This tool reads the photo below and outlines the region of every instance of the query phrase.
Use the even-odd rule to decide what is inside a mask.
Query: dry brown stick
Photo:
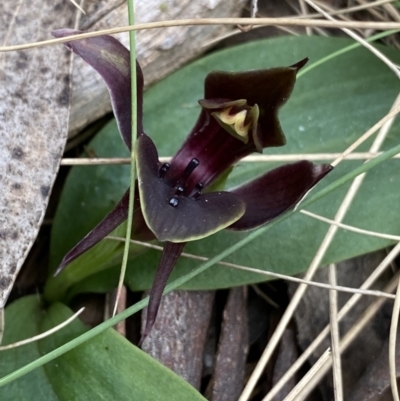
[[[165,21],[137,24],[133,26],[126,26],[102,30],[61,38],[23,44],[8,46],[0,46],[0,52],[6,52],[41,47],[63,43],[108,34],[112,34],[149,29],[156,29],[179,26],[222,25],[247,25],[254,24],[254,19],[248,18],[210,18],[208,19],[186,19]],[[385,30],[400,29],[400,22],[351,21],[333,21],[309,19],[291,18],[258,18],[256,25],[269,26],[290,26],[334,28],[363,29]]]
[[[340,344],[339,324],[338,315],[338,306],[337,291],[331,289],[329,293],[330,325],[332,349],[333,372],[334,392],[335,401],[343,401],[343,385],[341,365]],[[329,264],[329,283],[333,286],[337,285],[336,272],[336,264]]]

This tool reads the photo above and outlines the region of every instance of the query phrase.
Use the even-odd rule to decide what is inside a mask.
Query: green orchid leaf
[[[212,70],[240,71],[287,65],[309,56],[309,65],[299,72],[295,89],[290,99],[279,112],[279,118],[288,143],[282,147],[263,150],[267,154],[324,153],[341,152],[387,113],[399,92],[399,84],[395,75],[379,60],[364,48],[358,48],[331,59],[311,70],[313,63],[353,43],[349,39],[317,37],[284,37],[251,43],[214,53],[183,68],[148,90],[145,95],[144,110],[144,125],[146,132],[154,141],[161,156],[171,156],[178,150],[196,120],[200,110],[197,100],[202,98],[204,77]],[[52,265],[57,266],[64,254],[90,230],[111,208],[105,207],[103,198],[111,199],[114,206],[129,185],[129,179],[123,167],[113,165],[114,176],[103,167],[74,167],[67,181],[53,227],[51,254]],[[243,249],[231,256],[227,261],[247,266],[288,274],[299,273],[307,268],[328,228],[327,224],[303,215],[298,214],[273,228]],[[343,223],[366,229],[400,235],[400,219],[393,215],[394,205],[400,204],[400,161],[396,159],[386,162],[369,172]],[[336,262],[388,246],[392,241],[339,230],[334,242],[326,254],[323,263]],[[221,288],[264,280],[269,277],[220,266],[215,266],[184,286],[188,289],[204,289]],[[132,290],[150,288],[160,256],[160,251],[151,250],[129,261],[126,281]],[[210,237],[189,243],[184,252],[207,257],[211,257],[247,234],[229,232],[224,230]],[[99,156],[121,156],[119,136],[115,123],[110,123],[90,145]],[[281,164],[277,163],[249,163],[241,162],[229,176],[226,185],[228,189],[248,181]],[[314,204],[309,210],[332,219],[349,186],[338,189]],[[101,273],[101,278],[95,275],[72,287],[69,292],[76,294],[83,290],[99,291],[105,288],[102,280],[115,280],[119,270],[117,266]],[[319,189],[360,165],[363,161],[344,161],[318,185]],[[172,274],[171,279],[186,273],[200,262],[182,257]],[[382,150],[386,150],[399,143],[399,124],[395,123],[385,141]],[[400,56],[396,50],[378,46],[394,62],[400,63]],[[77,186],[85,187],[86,196],[78,199],[76,191]],[[368,151],[372,139],[356,150]],[[90,208],[81,209],[80,202],[90,203]],[[67,220],[74,216],[74,228]]]
[[[0,400],[5,401],[26,400],[55,401],[141,400],[152,401],[162,401],[166,400],[177,401],[196,400],[201,401],[205,400],[193,387],[121,336],[116,331],[109,329],[93,339],[0,389]],[[50,329],[68,319],[73,314],[65,305],[58,303],[51,306],[48,310],[44,310],[38,296],[29,296],[20,299],[6,308],[6,326],[3,344],[13,343],[30,337]],[[4,376],[85,332],[87,328],[79,320],[75,320],[66,327],[45,339],[16,348],[0,352],[0,377]]]
[[[94,166],[73,168],[67,179],[56,214],[51,237],[50,257],[51,261],[51,273],[55,272],[65,254],[82,238],[96,226],[120,201],[129,185],[130,168],[126,165],[113,165],[111,166]],[[96,136],[87,147],[88,152],[94,152],[99,157],[129,157],[129,152],[120,138],[116,139],[114,134],[118,131],[114,119],[111,124],[107,124],[102,130],[100,135]],[[83,157],[87,157],[86,153]]]

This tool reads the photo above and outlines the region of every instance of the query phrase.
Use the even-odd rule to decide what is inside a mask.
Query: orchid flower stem
[[[398,145],[365,163],[351,171],[313,195],[304,200],[297,209],[279,217],[267,225],[253,232],[222,252],[201,265],[189,273],[175,280],[165,287],[164,294],[169,293],[205,271],[216,263],[225,258],[249,243],[279,223],[295,214],[299,209],[310,205],[324,196],[363,173],[373,168],[382,162],[391,158],[400,152],[400,145]],[[0,387],[5,385],[64,354],[103,332],[147,306],[149,298],[147,297],[115,316],[111,318],[92,329],[32,362],[0,379]]]
[[[130,183],[129,204],[126,234],[126,238],[121,268],[113,314],[115,317],[120,296],[121,290],[124,280],[127,266],[132,228],[133,213],[135,194],[136,167],[135,152],[134,150],[137,137],[137,102],[136,59],[136,40],[135,31],[129,31],[130,47],[130,62],[131,74],[132,122],[131,162],[130,177]],[[128,11],[129,25],[134,25],[134,0],[128,0]]]

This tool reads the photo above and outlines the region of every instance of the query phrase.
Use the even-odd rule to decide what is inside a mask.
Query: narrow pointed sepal
[[[131,86],[130,63],[130,56],[129,52],[121,43],[111,36],[104,35],[95,37],[79,40],[64,43],[67,47],[78,55],[101,75],[109,90],[113,109],[122,138],[129,149],[131,148],[131,127],[132,123],[131,114]],[[143,76],[138,62],[136,63],[137,73],[137,98],[138,122],[137,120],[138,133],[143,132],[142,121]],[[56,38],[70,36],[82,33],[81,31],[69,29],[62,29],[51,32]]]
[[[166,242],[164,246],[163,252],[154,278],[153,285],[150,292],[147,310],[146,326],[142,333],[142,336],[139,345],[141,345],[150,332],[155,322],[163,293],[169,277],[181,254],[186,243],[175,244],[177,243]]]
[[[299,162],[287,165],[277,168],[246,184],[231,191],[243,199],[246,205],[246,212],[241,218],[230,226],[229,229],[234,230],[250,230],[265,224],[287,211],[294,208],[311,188],[313,187],[334,168],[332,166],[324,164],[320,165],[316,165],[308,161],[299,161]]]
[[[111,212],[91,231],[73,248],[65,255],[54,275],[59,274],[65,267],[82,254],[94,246],[103,239],[127,219],[128,215],[129,195],[129,189],[124,195],[121,200]]]
[[[145,135],[141,135],[136,142],[137,168],[139,186],[140,200],[143,215],[148,226],[159,241],[184,242],[200,239],[208,236],[229,226],[241,217],[245,211],[245,204],[237,195],[226,192],[217,192],[187,196],[177,193],[177,189],[171,186],[160,176],[158,156],[157,151],[151,139]]]

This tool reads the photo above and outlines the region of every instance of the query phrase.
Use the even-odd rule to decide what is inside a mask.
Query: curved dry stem
[[[10,46],[0,46],[0,52],[6,52],[18,50],[24,50],[33,48],[42,47],[103,35],[134,31],[182,26],[231,25],[249,25],[254,24],[253,18],[213,18],[198,19],[186,19],[165,21],[137,24],[133,26],[126,26],[101,30],[81,34],[67,37]],[[400,22],[385,22],[363,21],[334,21],[292,18],[257,18],[257,25],[266,26],[278,26],[276,25],[288,26],[338,28],[352,28],[381,30],[400,29]]]
[[[60,330],[69,324],[74,320],[83,312],[85,308],[83,306],[82,308],[69,318],[60,324],[45,332],[27,339],[10,344],[4,345],[5,346],[0,346],[0,351],[2,351],[12,349],[40,340],[49,336]]]
[[[392,107],[390,112],[379,121],[350,146],[335,160],[331,164],[332,166],[336,166],[342,161],[354,150],[369,138],[379,129],[384,129],[385,136],[389,129],[393,123],[394,119],[400,111],[399,100],[400,102],[400,97],[398,96],[395,101]],[[372,146],[369,152],[376,152],[376,150],[372,150]]]
[[[378,0],[378,1],[340,9],[329,11],[329,16],[339,16],[348,14],[364,10],[372,9],[379,6],[396,1],[394,0]],[[239,29],[237,29],[226,33],[203,44],[201,48],[206,48],[214,45],[225,39],[232,37],[243,32]],[[321,14],[317,13],[311,14],[309,13],[305,15],[302,14],[294,16],[288,16],[285,18],[300,19],[304,18],[311,19],[320,18]],[[280,26],[276,26],[276,28],[285,30],[286,31],[293,35],[299,35],[299,33],[295,31],[285,27]],[[263,25],[253,26],[253,29],[263,28]],[[263,15],[259,15],[260,19],[264,17]]]
[[[397,336],[398,324],[400,309],[400,280],[397,287],[395,303],[394,303],[391,322],[389,340],[389,365],[390,381],[392,393],[394,401],[399,401],[399,397],[397,381],[396,366],[396,344]]]
[[[365,40],[355,33],[349,29],[345,28],[341,28],[343,32],[344,32],[349,36],[358,42],[363,46],[369,50],[378,58],[386,64],[396,75],[400,80],[400,71],[398,67],[388,58],[381,52]],[[337,21],[332,17],[320,7],[315,4],[312,0],[303,0],[330,21]]]
[[[331,356],[331,350],[332,349],[328,348],[317,361],[307,373],[299,382],[291,392],[285,397],[284,401],[301,401],[305,399],[301,395],[304,389],[307,385],[313,378],[318,372],[322,366],[324,366]]]
[[[271,155],[250,155],[240,160],[240,163],[269,162],[293,162],[302,160],[317,161],[330,161],[338,158],[342,156],[342,153],[307,153],[303,154],[293,154]],[[130,158],[64,158],[60,161],[62,166],[111,165],[124,165],[132,163]],[[358,153],[350,153],[345,155],[343,159],[348,160],[369,160],[381,154],[383,152],[377,152],[373,153],[369,152],[360,152]],[[160,157],[159,159],[161,163],[169,162],[172,158],[170,155],[166,157]],[[392,158],[400,158],[400,154],[398,154]]]
[[[0,345],[2,342],[4,331],[4,322],[5,324],[4,315],[4,308],[0,308]]]
[[[80,12],[86,15],[86,13],[82,7],[82,6],[78,4],[75,0],[69,0]]]
[[[343,292],[371,296],[388,298],[389,299],[395,299],[394,295],[375,290],[360,289],[343,286],[332,285],[299,278],[283,274],[268,271],[228,262],[218,261],[216,265],[227,267],[259,274],[289,281],[301,284],[304,284],[321,288]],[[131,243],[137,245],[163,252],[163,247],[158,245],[134,240],[130,240]],[[203,256],[182,252],[181,257],[187,257],[185,258],[206,262],[210,259]],[[107,236],[105,239],[123,242],[126,240],[123,237]]]
[[[332,349],[333,373],[334,393],[335,401],[343,401],[343,385],[341,364],[340,343],[339,325],[338,314],[338,306],[337,291],[331,289],[329,293],[330,321],[330,325]],[[332,286],[337,286],[336,271],[336,264],[329,264],[329,281]]]
[[[324,217],[305,210],[300,210],[299,212],[306,215],[329,224],[334,225],[345,230],[365,235],[396,241],[400,241],[400,236],[388,234],[367,230],[361,229],[350,225],[342,224],[344,223],[339,223],[335,221]]]

